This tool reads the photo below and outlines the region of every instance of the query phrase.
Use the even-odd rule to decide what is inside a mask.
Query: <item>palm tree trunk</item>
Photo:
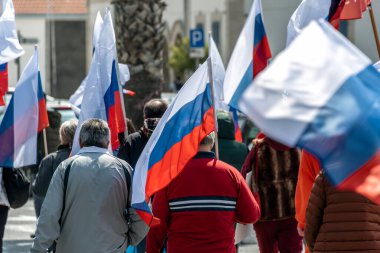
[[[118,54],[119,62],[128,64],[131,75],[131,79],[127,84],[127,88],[136,92],[135,97],[125,97],[125,104],[127,117],[131,119],[136,126],[141,126],[143,121],[143,114],[142,112],[144,104],[150,99],[160,97],[163,79],[163,60],[162,53],[165,42],[164,32],[166,27],[162,19],[162,15],[166,5],[162,0],[112,0],[115,7],[115,28],[117,40]]]

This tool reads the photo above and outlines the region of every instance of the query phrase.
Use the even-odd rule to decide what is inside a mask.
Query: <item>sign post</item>
[[[205,51],[205,42],[203,29],[199,28],[195,29],[191,29],[190,32],[190,58],[200,58],[204,57]]]

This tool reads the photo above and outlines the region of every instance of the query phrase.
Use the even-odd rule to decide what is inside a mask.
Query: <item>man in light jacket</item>
[[[91,119],[84,122],[81,128],[79,139],[81,149],[78,154],[62,162],[58,167],[54,174],[42,207],[38,221],[36,235],[30,253],[44,253],[56,240],[56,253],[81,253],[85,252],[98,253],[123,253],[128,245],[137,245],[149,229],[132,208],[128,209],[130,222],[126,221],[125,214],[131,185],[125,176],[130,177],[132,169],[127,163],[109,154],[107,149],[110,138],[110,132],[106,122],[98,119]],[[65,174],[67,179],[65,184]]]

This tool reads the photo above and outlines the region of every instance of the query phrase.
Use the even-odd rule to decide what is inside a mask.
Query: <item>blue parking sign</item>
[[[202,48],[205,46],[204,35],[203,29],[199,28],[195,29],[191,29],[190,32],[190,47],[193,48]]]

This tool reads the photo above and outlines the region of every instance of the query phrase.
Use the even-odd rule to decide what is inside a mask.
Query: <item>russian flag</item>
[[[303,0],[292,15],[288,24],[287,29],[287,47],[294,39],[311,21],[315,21],[320,19],[324,19],[330,22],[337,30],[339,26],[340,16],[342,11],[345,4],[345,0],[317,0],[319,1],[311,0]]]
[[[3,64],[13,60],[19,57],[25,53],[24,49],[20,46],[18,39],[15,18],[15,12],[12,0],[3,0],[2,11],[3,11],[0,17],[0,28],[1,26],[0,33],[0,64]]]
[[[119,146],[118,133],[124,133],[126,129],[126,125],[122,105],[120,87],[116,68],[116,64],[115,59],[112,64],[111,81],[109,86],[104,96],[104,99],[106,110],[108,124],[111,131],[111,142],[112,150],[116,150]]]
[[[207,63],[203,63],[198,69],[190,78],[181,89],[168,108],[154,131],[143,151],[136,165],[133,177],[132,206],[148,225],[153,225],[155,220],[148,206],[148,202],[153,194],[166,186],[179,174],[190,159],[197,153],[199,144],[204,137],[214,130],[214,118],[210,87],[208,77]]]
[[[271,53],[264,26],[262,15],[262,11],[261,0],[254,0],[249,16],[239,37],[231,57],[227,70],[223,86],[225,102],[236,109],[241,110],[238,105],[238,102],[243,92],[249,85],[255,76],[268,65],[268,61],[271,57]]]
[[[100,28],[98,43],[95,48],[91,64],[89,73],[87,77],[87,82],[84,86],[83,98],[81,102],[81,106],[79,118],[79,126],[86,120],[92,118],[97,118],[107,121],[111,132],[111,147],[113,151],[120,145],[117,137],[118,133],[124,132],[126,128],[125,126],[124,113],[121,100],[121,92],[116,65],[116,40],[113,27],[111,13],[107,10]],[[73,156],[80,150],[79,141],[79,134],[80,128],[78,127],[75,134],[72,152]]]
[[[8,76],[7,63],[5,63],[0,65],[0,106],[5,105],[5,101],[3,99],[8,89]]]
[[[231,112],[234,123],[235,131],[235,140],[241,142],[242,142],[242,136],[240,127],[238,123],[238,117],[237,110],[227,105],[224,101],[223,88],[223,84],[225,77],[225,70],[223,62],[215,42],[210,35],[209,50],[209,56],[211,60],[212,68],[213,81],[214,85],[215,105],[216,110],[220,109],[225,110]]]
[[[305,149],[319,158],[328,177],[333,184],[339,188],[357,191],[380,205],[380,74],[371,63],[370,59],[361,52],[342,35],[324,20],[318,22],[312,21],[290,45],[285,51],[280,54],[262,74],[257,77],[244,94],[240,105],[250,112],[249,116],[258,127],[271,137],[289,146],[297,146]]]
[[[7,108],[3,119],[0,126],[0,166],[16,168],[36,164],[37,154],[37,132],[48,126],[47,115],[39,73],[38,62],[38,52],[37,48],[26,66],[17,84],[15,91]]]

